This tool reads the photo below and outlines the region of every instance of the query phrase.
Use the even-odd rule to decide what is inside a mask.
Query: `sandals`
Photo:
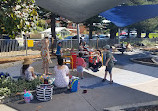
[[[53,74],[48,72],[46,75],[51,75]]]

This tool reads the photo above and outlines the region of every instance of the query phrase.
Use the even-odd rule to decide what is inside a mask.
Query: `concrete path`
[[[0,111],[18,111],[4,104],[0,104]]]
[[[143,57],[147,56],[147,54],[142,52],[133,52],[131,53],[125,53],[125,55],[115,54],[115,56],[118,61],[116,64],[116,66],[113,70],[113,76],[114,84],[110,85],[108,81],[107,81],[103,83],[101,81],[104,76],[104,73],[105,67],[100,68],[100,71],[96,72],[95,73],[90,70],[85,70],[84,74],[85,78],[83,80],[79,80],[80,84],[80,88],[78,92],[76,93],[64,93],[57,95],[53,95],[53,99],[51,101],[47,102],[40,102],[36,100],[32,101],[33,102],[29,104],[25,104],[24,101],[17,101],[13,103],[9,103],[10,106],[18,110],[25,111],[36,111],[34,110],[43,111],[75,111],[73,110],[80,111],[102,111],[105,109],[111,108],[117,106],[128,106],[131,104],[137,104],[146,103],[158,100],[158,68],[134,63],[129,61],[129,58],[142,57],[143,55]],[[11,71],[13,75],[11,76],[14,76],[20,74],[16,71],[19,71],[21,66],[22,65],[17,65],[13,67],[6,69],[0,69],[0,71]],[[33,65],[38,73],[42,73],[41,65],[41,61],[36,61]],[[50,73],[51,71],[52,73],[54,64],[56,64],[56,60],[53,60],[53,64],[50,65]],[[83,89],[87,89],[88,93],[84,94],[82,94]],[[70,74],[76,75],[75,71]],[[107,78],[109,81],[109,74]],[[13,73],[15,70],[14,75]]]

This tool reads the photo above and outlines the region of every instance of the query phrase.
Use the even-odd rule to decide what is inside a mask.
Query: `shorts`
[[[83,67],[81,66],[77,66],[77,72],[82,73],[83,71]]]
[[[105,71],[108,71],[111,75],[112,69],[112,67],[106,67]]]
[[[59,59],[61,58],[61,55],[56,55],[58,60]]]

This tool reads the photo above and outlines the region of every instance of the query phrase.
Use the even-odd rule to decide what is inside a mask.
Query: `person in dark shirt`
[[[57,59],[61,58],[61,42],[58,43],[58,44],[56,53]]]

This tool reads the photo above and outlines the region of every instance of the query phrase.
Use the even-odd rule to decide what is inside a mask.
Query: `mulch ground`
[[[29,56],[20,56],[16,57],[4,58],[0,58],[0,64],[2,64],[12,62],[20,61],[25,59],[26,58],[32,58],[30,59],[36,58],[40,58],[42,56],[38,55],[31,55]]]
[[[149,51],[158,51],[158,48],[143,48],[140,50]]]
[[[139,58],[134,60],[140,61],[143,62],[155,63],[152,61],[152,58]]]

